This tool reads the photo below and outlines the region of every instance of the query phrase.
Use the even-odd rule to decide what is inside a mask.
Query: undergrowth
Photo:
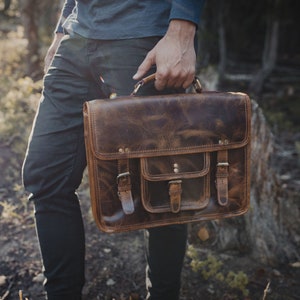
[[[217,259],[214,255],[210,254],[207,255],[206,259],[201,259],[198,252],[196,248],[189,244],[187,255],[191,260],[190,266],[194,272],[198,273],[205,280],[210,280],[213,284],[213,282],[217,282],[222,285],[228,288],[241,292],[244,297],[249,296],[249,291],[247,288],[248,282],[249,282],[247,274],[242,271],[235,272],[231,271],[226,272],[222,267],[223,266],[223,262]]]

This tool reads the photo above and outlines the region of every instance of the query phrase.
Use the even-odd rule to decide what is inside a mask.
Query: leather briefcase
[[[85,139],[92,209],[95,220],[100,230],[107,232],[118,232],[166,225],[232,217],[244,214],[249,207],[250,175],[250,135],[251,105],[249,97],[242,93],[200,92],[200,88],[196,85],[198,93],[178,94],[155,96],[131,96],[112,99],[94,100],[84,103],[84,117]],[[138,86],[143,85],[145,81],[141,81]]]

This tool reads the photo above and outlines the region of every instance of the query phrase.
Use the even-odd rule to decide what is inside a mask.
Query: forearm
[[[205,0],[172,0],[172,6],[170,14],[169,21],[176,19],[189,21],[193,23],[197,26],[199,24],[200,20],[201,13],[205,2]]]
[[[52,61],[58,47],[64,35],[64,33],[62,25],[66,18],[70,15],[72,11],[75,6],[75,0],[66,0],[61,11],[61,14],[56,27],[53,41],[49,48],[45,57],[45,61],[44,72],[46,73]]]
[[[55,33],[63,33],[63,29],[62,25],[67,17],[70,15],[75,6],[75,0],[66,0],[61,11],[61,13],[60,17],[56,26]]]
[[[196,31],[196,25],[190,21],[174,19],[170,21],[168,29],[166,34],[165,37],[177,39],[183,48],[191,47],[194,43],[194,39]]]

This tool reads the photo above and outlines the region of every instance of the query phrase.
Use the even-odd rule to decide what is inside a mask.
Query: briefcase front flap
[[[250,128],[250,101],[247,95],[240,93],[204,92],[200,94],[180,94],[160,96],[134,97],[122,97],[111,100],[93,100],[85,103],[84,111],[85,121],[85,134],[90,136],[89,140],[92,153],[99,159],[110,160],[117,159],[174,155],[214,151],[237,148],[244,146],[249,142]]]

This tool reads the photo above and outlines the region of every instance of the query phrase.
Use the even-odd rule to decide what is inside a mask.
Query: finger
[[[167,86],[168,87],[177,88],[181,88],[186,78],[187,74],[183,71],[181,72],[179,72],[171,74],[168,79]]]
[[[174,71],[170,72],[169,76],[167,78],[166,87],[172,88],[176,88],[176,89],[184,87],[183,86],[183,85],[187,79],[188,73],[184,70],[180,70],[182,71]]]
[[[195,72],[191,72],[193,73],[189,73],[189,74],[185,79],[182,84],[182,86],[185,90],[186,89],[191,86],[192,83],[195,77]]]
[[[138,80],[142,78],[153,65],[155,64],[154,59],[154,54],[153,56],[152,52],[149,52],[144,60],[140,65],[136,73],[133,77],[134,80]]]
[[[156,89],[160,91],[164,89],[167,86],[168,82],[168,77],[169,77],[167,73],[165,74],[161,72],[157,71],[156,74],[155,82],[154,84]]]

